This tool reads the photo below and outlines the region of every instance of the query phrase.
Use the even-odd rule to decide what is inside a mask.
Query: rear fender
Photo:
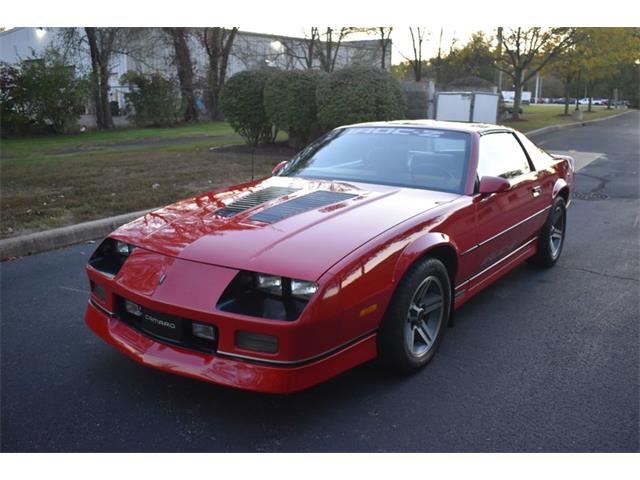
[[[563,188],[565,188],[569,189],[569,186],[565,179],[561,178],[558,178],[555,183],[553,188],[552,195],[552,199],[555,200],[555,199]]]

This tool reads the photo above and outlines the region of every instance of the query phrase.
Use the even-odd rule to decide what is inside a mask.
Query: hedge
[[[326,79],[327,73],[320,71],[309,71],[294,70],[292,71],[280,71],[273,74],[266,84],[264,92],[264,105],[268,117],[275,126],[287,132],[290,146],[297,148],[302,148],[321,133],[318,125],[316,99],[316,91],[320,82]]]
[[[321,126],[327,130],[342,125],[371,121],[384,121],[404,118],[406,114],[406,104],[403,92],[398,82],[388,72],[374,67],[348,67],[334,72],[319,85],[317,93],[318,119]]]
[[[276,128],[267,115],[264,105],[264,89],[267,82],[274,72],[268,69],[250,71],[243,71],[231,77],[225,84],[221,93],[221,103],[222,111],[226,119],[237,132],[251,145],[257,145],[261,143],[273,143],[277,132]]]

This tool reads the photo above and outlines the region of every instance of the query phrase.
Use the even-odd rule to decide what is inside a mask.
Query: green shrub
[[[293,148],[301,148],[307,144],[320,133],[317,117],[316,92],[318,85],[326,76],[326,72],[316,71],[305,71],[295,70],[277,72],[267,81],[264,92],[264,105],[268,117],[274,125],[288,133],[289,143]]]
[[[223,114],[234,130],[240,134],[248,144],[254,145],[273,142],[278,131],[267,115],[264,106],[264,89],[267,82],[274,72],[267,69],[262,70],[244,71],[232,76],[225,84],[221,93],[221,105]]]
[[[120,83],[129,86],[129,92],[125,93],[125,98],[128,104],[134,110],[127,116],[138,126],[169,126],[176,123],[181,112],[181,107],[177,84],[173,81],[165,78],[158,73],[144,74],[133,71],[129,71],[121,77]]]
[[[371,121],[381,121],[405,118],[406,112],[406,104],[402,90],[398,82],[393,78],[389,72],[376,68],[359,66],[347,68],[333,72],[326,81],[321,82],[317,91],[318,119],[323,128],[329,129],[348,124]]]
[[[2,65],[1,73],[2,91],[0,101],[2,105],[2,125],[3,135],[7,133],[22,133],[44,131],[59,133],[67,132],[73,128],[84,109],[88,93],[87,83],[85,79],[77,77],[73,66],[66,65],[58,55],[51,51],[46,51],[41,58],[25,59],[15,66]]]

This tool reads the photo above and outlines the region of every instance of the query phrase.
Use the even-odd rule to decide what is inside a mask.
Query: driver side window
[[[521,146],[511,133],[503,132],[487,134],[481,137],[479,146],[478,177],[489,176],[501,177],[510,180],[531,171],[528,160]]]

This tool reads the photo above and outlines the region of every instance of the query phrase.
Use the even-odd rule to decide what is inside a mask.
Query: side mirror
[[[288,162],[286,161],[282,161],[276,165],[272,170],[272,175],[276,175],[277,173],[283,169]]]
[[[483,176],[480,181],[479,190],[480,194],[487,195],[495,193],[500,193],[505,191],[509,189],[511,185],[509,181],[501,177]]]

